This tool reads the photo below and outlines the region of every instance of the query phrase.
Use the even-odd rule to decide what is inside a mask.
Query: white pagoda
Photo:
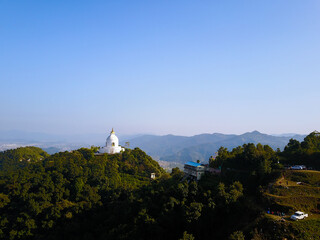
[[[100,153],[104,153],[113,154],[123,152],[125,149],[123,147],[119,146],[119,140],[117,136],[116,136],[114,131],[112,127],[112,130],[106,141],[106,146],[100,149],[99,152]]]

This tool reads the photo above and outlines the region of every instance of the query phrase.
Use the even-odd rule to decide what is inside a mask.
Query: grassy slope
[[[258,223],[257,227],[263,230],[267,237],[274,240],[276,235],[278,240],[285,237],[288,239],[320,239],[320,178],[320,171],[300,171],[286,171],[275,183],[270,185],[264,194],[267,204],[266,206],[270,207],[272,211],[283,211],[287,213],[284,222],[281,222],[281,217],[269,214],[264,214]],[[309,214],[309,217],[300,221],[291,221],[289,216],[298,210],[303,211]]]
[[[311,213],[319,213],[318,206],[320,202],[320,172],[316,171],[286,171],[280,179],[275,183],[268,188],[265,194],[266,198],[280,206],[280,209],[288,209],[290,213],[298,210],[305,211]]]

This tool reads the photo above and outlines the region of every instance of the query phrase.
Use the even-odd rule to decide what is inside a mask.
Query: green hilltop
[[[49,156],[46,152],[41,149],[37,147],[21,147],[16,149],[4,151],[5,152],[0,152],[0,173],[5,173],[16,169],[25,167],[26,166],[31,162],[31,163],[39,161]]]

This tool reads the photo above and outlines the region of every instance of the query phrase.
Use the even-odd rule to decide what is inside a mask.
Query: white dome
[[[106,146],[100,149],[99,152],[101,154],[105,153],[112,154],[119,153],[125,151],[125,149],[120,146],[119,147],[119,142],[118,138],[115,134],[113,128],[109,136],[106,141]]]
[[[113,128],[112,130],[109,137],[107,138],[106,143],[106,147],[118,147],[119,145],[119,140],[117,136],[116,137],[114,130],[113,132]]]

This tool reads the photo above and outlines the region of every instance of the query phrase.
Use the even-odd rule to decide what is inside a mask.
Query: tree
[[[91,149],[83,148],[78,149],[77,151],[81,153],[86,160],[90,160],[94,158],[94,152],[95,152],[98,150],[92,146]]]
[[[178,239],[181,240],[194,240],[195,239],[193,235],[192,234],[188,234],[186,230],[183,234],[182,238]]]
[[[286,145],[288,146],[285,146],[284,151],[287,152],[295,152],[301,149],[301,145],[299,141],[296,140],[291,138],[289,141],[290,142]]]
[[[237,232],[232,233],[229,238],[229,240],[245,240],[244,234],[240,231],[235,231]]]
[[[8,196],[2,193],[0,193],[0,209],[4,207],[5,206],[10,203],[10,200]]]
[[[214,168],[218,168],[222,166],[224,161],[228,159],[230,156],[229,152],[228,152],[227,148],[221,147],[220,147],[218,151],[218,154],[216,158],[211,158],[211,161],[209,161],[209,166]]]
[[[201,215],[202,211],[203,205],[202,203],[194,202],[193,202],[189,205],[191,206],[186,207],[186,220],[189,222],[195,221],[199,219]]]
[[[304,140],[301,144],[301,146],[305,151],[312,152],[320,151],[320,134],[317,132],[315,131],[306,136]]]

